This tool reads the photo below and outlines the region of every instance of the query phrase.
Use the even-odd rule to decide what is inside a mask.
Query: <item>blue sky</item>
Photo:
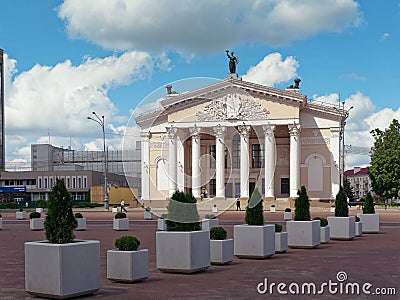
[[[237,73],[247,80],[283,89],[297,76],[301,78],[301,93],[306,94],[309,99],[333,103],[345,100],[348,107],[354,106],[347,123],[346,144],[368,147],[372,145],[371,129],[387,127],[393,118],[400,119],[400,113],[397,89],[398,83],[400,32],[400,0],[379,1],[328,0],[202,1],[176,0],[166,1],[144,0],[76,0],[54,1],[5,0],[1,2],[0,35],[0,46],[6,54],[6,159],[10,162],[30,162],[30,143],[46,142],[65,147],[71,144],[74,149],[102,149],[101,133],[98,125],[85,119],[94,110],[107,118],[107,140],[110,148],[119,149],[122,144],[123,133],[131,114],[139,104],[149,94],[160,88],[163,94],[165,84],[196,77],[223,79],[229,71],[225,48],[234,51],[239,58]],[[349,154],[345,160],[348,167],[368,164],[369,157]],[[174,84],[174,88],[184,89],[189,87]],[[151,109],[151,103],[144,107]]]

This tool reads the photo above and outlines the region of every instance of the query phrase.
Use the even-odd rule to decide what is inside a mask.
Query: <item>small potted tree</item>
[[[212,212],[215,213],[219,212],[218,211],[217,205],[215,203],[212,208]]]
[[[284,215],[284,220],[292,220],[293,218],[293,214],[291,210],[291,208],[285,208]]]
[[[35,211],[35,212],[30,213],[30,217],[29,215],[30,221],[30,229],[33,230],[43,230],[44,228],[44,219],[42,218],[40,213]]]
[[[379,233],[379,214],[376,214],[375,212],[373,199],[370,193],[368,193],[365,199],[365,200],[363,208],[363,213],[358,215],[362,223],[363,223],[362,227],[362,232],[365,233]]]
[[[356,237],[358,237],[362,235],[362,231],[363,223],[357,215],[355,218],[355,233]]]
[[[210,252],[211,264],[216,264],[220,265],[229,263],[233,261],[233,250],[234,244],[233,239],[227,239],[227,234],[226,230],[222,227],[212,227],[210,230]]]
[[[144,219],[147,220],[152,220],[154,216],[153,217],[153,213],[150,207],[145,207],[144,215]]]
[[[16,212],[16,219],[22,220],[26,219],[26,211],[22,211],[24,210],[21,208],[18,209],[20,210]]]
[[[273,203],[270,207],[270,211],[271,213],[275,213],[276,211],[276,207]]]
[[[86,230],[86,218],[84,218],[82,214],[78,212],[79,213],[75,213],[75,217],[77,221],[77,226],[75,230],[78,231],[82,231]]]
[[[234,255],[240,258],[264,258],[271,257],[275,252],[275,226],[272,224],[264,224],[263,204],[262,196],[256,188],[248,201],[248,205],[246,209],[245,220],[246,224],[234,226]]]
[[[35,203],[35,208],[36,212],[43,213],[44,208],[46,208],[46,200],[40,199],[42,200],[37,200]]]
[[[116,250],[107,250],[107,278],[113,281],[122,282],[132,282],[144,280],[148,277],[148,249],[138,249],[140,242],[135,236],[123,236],[116,239],[115,242]]]
[[[315,220],[320,220],[320,227],[321,243],[329,243],[330,241],[330,227],[329,227],[327,219],[320,217],[316,217],[312,219]]]
[[[343,188],[341,187],[336,197],[335,206],[335,216],[330,216],[326,219],[328,219],[328,223],[330,227],[330,239],[347,240],[352,240],[355,236],[355,216],[349,216],[348,213],[349,209],[348,208],[347,198]]]
[[[209,231],[201,230],[198,211],[197,210],[196,200],[193,195],[178,191],[176,190],[168,204],[168,221],[166,219],[167,231],[156,231],[156,265],[159,270],[165,272],[188,273],[192,273],[206,270],[210,265],[210,240]]]
[[[277,223],[275,223],[275,252],[278,253],[283,253],[287,251],[288,247],[288,239],[287,232],[282,232],[283,226]]]
[[[211,214],[207,214],[207,216],[206,214],[203,220],[202,218],[202,229],[205,230],[210,230],[211,228],[219,226],[219,219],[215,217],[217,216]]]
[[[129,230],[129,220],[126,216],[126,214],[121,212],[119,212],[115,214],[113,221],[113,229],[117,231],[124,231]]]
[[[330,210],[331,213],[335,213],[335,206],[333,205],[331,205]]]
[[[117,205],[113,205],[112,209],[112,213],[117,213],[118,211],[118,206]]]
[[[44,222],[46,241],[28,242],[25,243],[25,289],[28,293],[36,296],[52,298],[65,298],[76,297],[93,293],[99,290],[100,286],[100,245],[99,241],[79,240],[74,239],[74,233],[77,223],[72,210],[72,196],[67,190],[63,180],[57,179],[55,184],[50,194],[50,198],[47,215]]]
[[[305,186],[302,186],[300,190],[298,190],[298,196],[295,202],[295,215],[293,221],[287,221],[288,242],[288,246],[292,248],[312,248],[317,247],[320,243],[320,220],[311,220],[310,215],[310,207],[309,198]]]

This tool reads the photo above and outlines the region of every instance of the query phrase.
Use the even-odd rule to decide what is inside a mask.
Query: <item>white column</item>
[[[185,152],[184,143],[180,140],[182,139],[177,139],[178,151],[178,159],[177,168],[178,166],[177,173],[177,187],[179,191],[184,191],[185,185],[185,174],[184,170],[185,162]]]
[[[274,135],[275,125],[267,125],[263,126],[264,136],[265,134],[265,140],[264,169],[265,175],[264,173],[265,189],[265,197],[271,198],[275,198],[274,191],[274,177],[276,158],[275,153],[276,155],[275,140]]]
[[[200,166],[200,128],[196,127],[189,128],[190,133],[192,138],[192,193],[195,198],[200,198],[201,181]]]
[[[225,127],[219,126],[217,126],[213,128],[216,136],[216,197],[221,197],[225,198],[225,148],[224,139],[225,131]]]
[[[289,181],[290,187],[290,198],[297,198],[297,192],[299,188],[300,178],[300,164],[299,166],[300,160],[300,124],[294,124],[292,125],[288,125],[290,136],[290,183]]]
[[[177,139],[178,129],[173,127],[172,127],[168,129],[169,147],[169,153],[168,168],[169,190],[169,196],[170,198],[174,194],[177,189]]]
[[[149,163],[150,157],[150,132],[141,132],[141,158],[142,162],[141,163],[142,167],[141,172],[141,196],[142,200],[146,200],[150,199],[150,161]]]
[[[331,165],[331,198],[334,199],[339,191],[340,187],[340,128],[331,128],[330,146],[331,158],[330,167]]]
[[[240,138],[240,191],[241,197],[249,197],[249,172],[250,168],[249,167],[249,140],[250,126],[246,125],[242,125],[238,127]]]

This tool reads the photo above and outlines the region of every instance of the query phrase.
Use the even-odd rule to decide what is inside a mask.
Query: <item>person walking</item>
[[[236,203],[237,208],[236,211],[239,211],[237,210],[241,211],[241,205],[240,200],[238,197]]]
[[[127,212],[127,209],[126,211],[124,200],[122,199],[120,204],[121,208],[121,214],[122,212],[123,211]]]

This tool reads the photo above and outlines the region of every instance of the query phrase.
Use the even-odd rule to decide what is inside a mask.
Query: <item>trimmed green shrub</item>
[[[37,200],[35,203],[35,208],[46,208],[47,206],[47,202],[44,200]]]
[[[117,219],[121,219],[126,218],[126,214],[121,212],[117,212],[119,213],[116,213],[114,218]]]
[[[217,217],[215,215],[211,214],[207,214],[206,216],[205,214],[205,219],[214,219]]]
[[[302,186],[300,190],[298,190],[297,194],[298,196],[295,201],[295,213],[294,220],[297,221],[310,221],[310,206],[309,199],[305,186]]]
[[[264,224],[263,201],[262,196],[258,190],[257,187],[253,192],[249,200],[248,201],[248,205],[246,209],[245,220],[246,224],[251,225],[264,225]]]
[[[322,217],[316,217],[312,219],[315,220],[320,220],[320,227],[325,227],[329,224],[328,223],[327,219],[326,219]]]
[[[4,208],[13,209],[19,209],[19,207],[18,203],[14,202],[8,202],[4,205],[7,206]]]
[[[83,218],[83,215],[82,214],[78,212],[79,213],[75,213],[75,218]]]
[[[212,227],[210,230],[210,239],[213,240],[225,240],[227,236],[227,231],[222,227]]]
[[[41,217],[41,214],[38,212],[34,212],[30,213],[29,217],[30,219],[39,218]]]
[[[50,194],[50,200],[48,203],[48,211],[44,223],[46,237],[50,243],[59,244],[70,243],[75,239],[74,230],[77,226],[77,222],[73,214],[72,207],[72,196],[67,190],[65,186],[64,180],[57,179],[55,185],[54,185]]]
[[[336,196],[335,205],[335,216],[338,217],[348,217],[348,211],[349,211],[348,207],[347,198],[343,188],[342,186]]]
[[[168,212],[168,220],[166,220],[166,227],[167,231],[194,231],[201,230],[201,225],[199,221],[200,218],[197,210],[196,199],[190,194],[179,191],[176,191],[172,196],[171,200],[167,206]],[[180,222],[175,221],[179,220]]]
[[[363,210],[363,214],[375,214],[374,204],[373,199],[371,195],[371,193],[367,193],[367,195],[364,203]]]
[[[357,215],[355,218],[355,222],[360,222],[360,219]]]
[[[115,246],[121,251],[136,251],[140,245],[140,242],[136,237],[132,236],[123,236],[121,237],[116,239],[115,242]]]
[[[275,223],[275,232],[277,233],[282,232],[283,226],[277,223]]]
[[[283,211],[287,212],[291,212],[291,208],[285,208],[285,210]]]
[[[166,213],[164,214],[163,214],[159,217],[162,219],[167,219],[168,218],[168,214]]]
[[[20,210],[18,211],[23,212],[23,209],[21,208],[18,209]]]

